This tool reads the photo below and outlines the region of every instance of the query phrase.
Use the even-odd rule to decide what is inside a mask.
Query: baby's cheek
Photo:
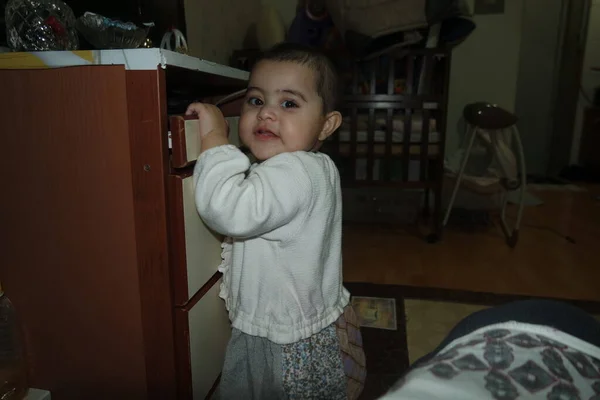
[[[248,114],[241,113],[243,114],[240,117],[238,128],[239,133],[240,137],[244,134],[247,134],[252,132],[254,124],[251,118],[249,118]]]
[[[246,129],[242,129],[242,128],[240,125],[238,132],[239,138],[242,144],[248,145],[249,141],[250,135]]]

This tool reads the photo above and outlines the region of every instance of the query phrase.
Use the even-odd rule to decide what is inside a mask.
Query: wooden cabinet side
[[[175,365],[175,346],[173,334],[173,309],[169,263],[169,249],[167,219],[167,193],[168,159],[166,95],[166,85],[164,69],[160,68],[156,70],[126,72],[127,88],[127,103],[131,160],[131,178],[133,186],[133,194],[137,253],[139,261],[139,279],[146,368],[149,398],[156,399],[170,399],[176,396],[177,379]]]
[[[4,288],[14,302],[25,329],[29,354],[31,386],[51,390],[54,399],[80,399],[83,392],[88,399],[117,398],[144,399],[148,395],[144,333],[138,264],[141,260],[136,249],[136,229],[134,217],[134,191],[132,183],[125,69],[121,66],[84,66],[41,70],[0,70],[3,94],[0,104],[0,117],[4,123],[0,135],[4,151],[0,161],[0,179],[4,192],[0,199],[0,224],[1,246],[0,275]]]

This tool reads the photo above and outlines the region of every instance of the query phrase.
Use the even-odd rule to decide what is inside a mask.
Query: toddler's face
[[[245,101],[240,118],[239,131],[241,141],[247,146],[258,160],[265,160],[283,152],[308,151],[314,149],[323,133],[326,118],[323,114],[323,102],[316,90],[316,75],[309,67],[290,62],[262,61],[253,69]]]

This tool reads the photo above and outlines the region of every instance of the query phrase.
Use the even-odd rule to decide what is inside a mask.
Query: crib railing
[[[344,121],[340,128],[325,144],[324,149],[339,166],[343,187],[381,186],[424,189],[425,210],[428,211],[430,189],[435,193],[434,219],[440,219],[441,195],[443,176],[443,167],[450,60],[450,51],[443,49],[406,50],[392,55],[384,55],[372,60],[356,63],[352,71],[344,76],[346,90],[342,102]]]

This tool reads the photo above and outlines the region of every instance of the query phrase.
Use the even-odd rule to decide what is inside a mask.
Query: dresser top
[[[174,67],[216,75],[236,80],[245,81],[249,80],[249,72],[171,51],[157,48],[139,49],[94,50],[66,51],[15,52],[0,53],[0,69],[15,69],[50,68],[91,65],[124,65],[127,70],[155,70],[159,67],[166,69]]]

